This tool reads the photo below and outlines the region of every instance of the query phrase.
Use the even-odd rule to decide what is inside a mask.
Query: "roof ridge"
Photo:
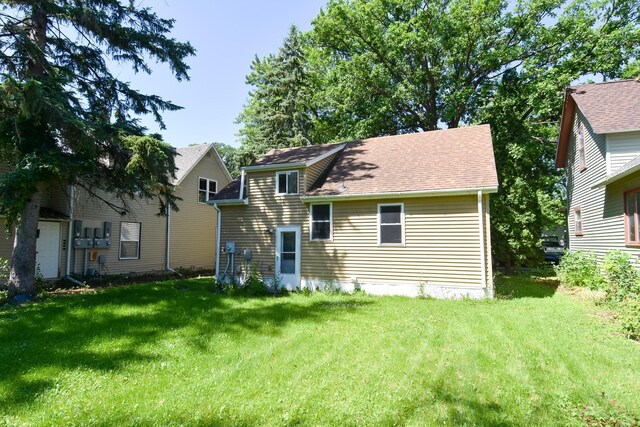
[[[578,88],[586,86],[594,86],[603,85],[614,84],[623,83],[636,82],[640,82],[638,79],[622,79],[620,80],[612,80],[603,82],[585,83],[580,84],[571,86],[568,87],[571,88]]]

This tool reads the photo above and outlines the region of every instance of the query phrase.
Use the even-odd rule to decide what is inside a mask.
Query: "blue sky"
[[[163,18],[175,18],[176,22],[172,36],[182,41],[187,40],[198,50],[196,56],[188,59],[191,81],[176,82],[167,67],[161,64],[152,64],[153,75],[140,74],[136,75],[125,66],[119,67],[115,71],[122,80],[130,81],[133,87],[147,93],[154,93],[185,108],[181,111],[164,113],[167,129],[161,132],[169,143],[177,147],[206,142],[222,142],[235,145],[235,134],[239,126],[234,122],[247,98],[249,87],[245,83],[245,77],[254,54],[262,56],[279,48],[291,23],[303,30],[311,28],[311,21],[325,4],[327,0],[232,0],[140,0],[141,5],[151,7]],[[159,130],[150,117],[142,121],[152,131]]]

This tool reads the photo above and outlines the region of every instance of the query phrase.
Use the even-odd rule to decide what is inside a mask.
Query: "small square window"
[[[298,194],[299,190],[299,175],[298,171],[288,171],[286,172],[276,172],[276,178],[277,186],[276,193],[280,195],[289,194]]]
[[[198,189],[198,202],[202,203],[206,203],[207,201],[211,200],[215,197],[217,190],[217,183],[215,180],[211,180],[206,178],[199,178]]]

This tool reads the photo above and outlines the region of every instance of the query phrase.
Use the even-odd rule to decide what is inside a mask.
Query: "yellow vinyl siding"
[[[393,284],[426,282],[433,285],[478,287],[482,285],[479,218],[477,207],[477,196],[431,197],[410,199],[384,200],[384,203],[404,202],[405,222],[405,246],[378,246],[377,200],[333,202],[333,241],[309,241],[309,207],[302,202],[298,196],[275,196],[275,174],[271,172],[252,172],[247,175],[251,188],[249,206],[222,206],[221,243],[235,241],[237,250],[251,249],[253,253],[252,263],[256,263],[266,275],[273,275],[275,258],[275,234],[265,233],[266,229],[284,225],[302,225],[301,276],[306,279],[350,281],[355,276],[360,282]],[[227,260],[223,253],[220,260],[221,271],[225,268]],[[490,246],[487,242],[488,254]]]
[[[129,201],[132,212],[123,216],[118,213],[99,200],[91,198],[84,190],[76,187],[74,218],[82,220],[83,233],[85,228],[102,228],[105,221],[110,221],[112,225],[111,246],[107,249],[88,249],[87,251],[97,250],[98,255],[106,255],[106,274],[117,274],[138,273],[164,270],[165,261],[166,218],[158,216],[159,204],[156,200],[149,201],[139,200]],[[120,230],[121,222],[141,222],[140,245],[140,259],[119,260]],[[84,249],[73,249],[71,271],[81,275],[84,270]],[[88,261],[87,268],[98,268],[98,261]],[[103,198],[110,199],[110,195],[102,194]]]
[[[322,174],[335,158],[337,154],[336,153],[306,168],[305,179],[305,186],[304,184],[305,191],[309,189]]]
[[[217,192],[227,185],[229,181],[214,152],[210,151],[190,172],[179,185],[175,194],[183,200],[179,202],[180,212],[171,212],[170,261],[171,268],[215,269],[215,255],[217,216],[215,209],[210,205],[198,203],[198,177],[206,178],[217,181]]]

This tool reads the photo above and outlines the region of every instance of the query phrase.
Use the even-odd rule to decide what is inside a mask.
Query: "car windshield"
[[[562,246],[558,243],[560,242],[552,241],[544,241],[543,244],[544,246],[551,247],[560,247]]]

